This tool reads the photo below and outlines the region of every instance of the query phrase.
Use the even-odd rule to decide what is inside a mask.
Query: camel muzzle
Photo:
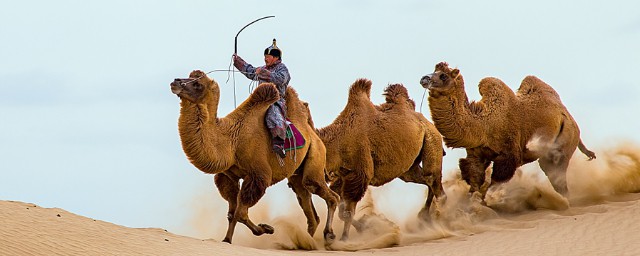
[[[423,88],[429,89],[432,83],[432,78],[435,73],[431,73],[431,74],[426,75],[421,78],[420,83],[421,84]]]
[[[172,93],[178,95],[182,92],[184,83],[184,81],[189,80],[187,79],[182,79],[176,78],[170,85]]]

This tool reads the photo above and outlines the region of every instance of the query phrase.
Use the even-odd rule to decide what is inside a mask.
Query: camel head
[[[463,79],[458,68],[450,69],[446,62],[439,62],[435,67],[434,73],[429,74],[422,77],[420,83],[424,88],[429,89],[430,93],[431,94],[435,93],[440,94],[448,94],[451,90],[457,86],[463,85]]]
[[[200,103],[204,101],[205,96],[209,90],[217,88],[217,84],[211,79],[203,72],[199,70],[195,70],[190,73],[189,78],[177,78],[170,84],[172,92],[177,95],[180,99],[189,101],[193,103]]]

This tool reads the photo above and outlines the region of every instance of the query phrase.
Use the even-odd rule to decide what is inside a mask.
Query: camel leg
[[[345,201],[343,214],[344,226],[343,232],[340,240],[343,241],[349,240],[348,239],[351,225],[353,224],[353,219],[355,215],[356,205],[357,207],[357,201],[352,201],[347,199]]]
[[[368,148],[362,148],[362,152],[367,154],[360,154],[362,159],[357,159],[354,161],[360,165],[353,169],[355,170],[348,170],[344,169],[339,173],[347,175],[343,175],[342,197],[344,201],[344,211],[342,212],[343,216],[341,216],[344,221],[344,227],[341,240],[345,242],[348,238],[351,225],[352,225],[357,203],[362,199],[373,176],[373,161],[370,156]]]
[[[500,155],[494,159],[493,164],[493,170],[491,176],[492,181],[499,182],[507,182],[512,178],[516,171],[517,167],[521,165],[520,161],[515,156],[511,155]]]
[[[461,158],[459,161],[459,166],[461,171],[461,175],[463,179],[470,185],[469,193],[479,192],[483,200],[486,193],[486,189],[481,188],[485,181],[486,170],[490,163],[489,161],[475,157],[468,157],[466,158]]]
[[[405,182],[408,182],[426,185],[429,187],[427,198],[424,207],[420,211],[418,215],[419,218],[425,221],[429,221],[430,217],[429,210],[430,212],[430,207],[433,201],[435,188],[433,183],[436,180],[431,180],[433,177],[425,173],[423,168],[420,165],[420,159],[417,159],[408,171],[397,177]],[[441,184],[440,187],[441,190]]]
[[[302,183],[307,190],[312,192],[320,197],[326,202],[327,208],[327,218],[323,232],[324,238],[326,244],[331,244],[335,238],[335,235],[332,228],[333,218],[338,204],[339,198],[338,194],[331,190],[324,182],[324,178],[321,174],[319,175],[304,175]]]
[[[338,216],[341,221],[345,222],[346,220],[345,216],[346,200],[345,202],[344,196],[340,196],[340,200],[338,206]],[[338,195],[342,195],[343,193],[342,186],[343,182],[341,177],[337,179],[332,183],[330,187],[332,191],[336,192]],[[362,230],[363,226],[361,221],[355,221],[351,223],[358,231]]]
[[[295,193],[299,204],[303,210],[304,213],[307,220],[308,229],[307,230],[310,235],[313,236],[318,226],[319,218],[311,199],[311,194],[304,186],[302,182],[302,178],[300,174],[295,174],[288,178],[288,185]]]
[[[419,218],[425,221],[429,221],[431,218],[430,211],[433,204],[434,197],[437,201],[438,200],[444,197],[444,190],[442,186],[442,154],[428,155],[423,153],[422,162],[422,168],[420,169],[424,176],[422,176],[426,183],[429,189],[427,197],[424,206],[420,211],[418,215]],[[438,205],[435,205],[436,208],[435,213],[437,217],[439,214]]]
[[[433,199],[439,200],[444,197],[444,190],[442,184],[442,166],[444,151],[439,140],[435,143],[425,138],[423,143],[422,158],[422,170],[425,175],[427,185],[429,188],[429,193],[423,209],[419,212],[419,217],[424,220],[430,220],[430,208],[433,203]],[[437,217],[440,213],[437,207],[440,205],[436,204],[436,208],[435,212]]]
[[[481,193],[481,188],[480,188],[485,181],[485,172],[490,163],[489,161],[485,161],[474,157],[469,157],[465,158],[460,158],[459,165],[460,163],[460,174],[462,175],[462,179],[470,185],[469,192],[472,193],[477,191]]]
[[[264,194],[268,185],[268,178],[266,177],[259,176],[260,173],[252,173],[252,174],[244,178],[241,189],[237,197],[237,206],[233,215],[229,223],[228,229],[224,241],[225,242],[231,243],[235,227],[238,222],[245,224],[250,229],[254,235],[258,236],[265,233],[269,234],[273,234],[274,230],[271,226],[264,224],[255,225],[248,217],[248,209],[257,203]]]
[[[237,206],[237,197],[239,193],[239,179],[236,177],[232,177],[224,173],[219,173],[214,176],[214,182],[218,190],[221,195],[228,203],[228,210],[227,217],[230,226],[229,229],[234,229],[235,223],[231,227],[233,216]],[[226,236],[224,241],[225,242],[231,243],[231,238],[230,235],[228,241]]]
[[[303,168],[302,183],[306,189],[312,193],[317,195],[323,199],[327,206],[327,220],[323,232],[325,243],[330,244],[334,241],[335,237],[332,226],[334,214],[339,200],[338,194],[328,187],[325,180],[325,175],[324,171],[325,167],[325,161],[326,153],[317,154],[319,150],[315,147],[311,147],[308,154],[308,157],[305,161]]]
[[[558,154],[549,155],[549,156],[542,157],[537,161],[540,167],[549,179],[552,185],[556,191],[564,196],[568,195],[568,189],[566,179],[566,171],[568,167],[569,161],[569,157],[558,152]]]
[[[342,195],[343,193],[342,187],[344,182],[343,181],[341,177],[337,177],[330,185],[329,188],[333,191],[339,195]],[[343,215],[344,217],[345,204],[344,197],[340,196],[338,207],[338,216],[340,220],[344,221]]]

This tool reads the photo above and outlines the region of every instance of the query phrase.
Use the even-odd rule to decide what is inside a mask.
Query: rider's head
[[[282,52],[281,51],[277,46],[276,44],[276,40],[274,37],[272,45],[268,47],[264,50],[264,55],[268,55],[281,59]]]

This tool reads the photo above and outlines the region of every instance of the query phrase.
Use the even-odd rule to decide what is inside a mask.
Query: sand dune
[[[236,228],[240,242],[231,245],[211,239],[204,240],[175,234],[159,228],[130,228],[77,215],[58,208],[43,208],[29,203],[10,201],[0,201],[0,255],[372,255],[629,255],[640,255],[640,193],[640,150],[631,144],[603,151],[594,163],[579,159],[572,161],[567,179],[572,196],[566,199],[554,192],[546,179],[534,165],[521,168],[512,181],[492,188],[487,198],[489,208],[481,205],[465,196],[467,187],[454,173],[447,176],[444,184],[448,199],[439,205],[439,214],[429,223],[421,223],[412,215],[418,208],[408,207],[401,211],[410,213],[400,217],[397,205],[390,210],[384,208],[391,200],[385,197],[384,189],[372,189],[361,203],[358,214],[367,228],[363,233],[353,232],[349,242],[336,242],[328,248],[324,247],[321,234],[311,237],[305,232],[304,221],[298,209],[290,211],[298,214],[271,219],[258,215],[276,228],[276,234],[258,237],[248,236],[242,238],[242,225]],[[338,220],[334,222],[335,233],[340,234],[342,223]],[[224,222],[215,218],[214,222]]]
[[[0,200],[0,255],[304,255],[368,255],[372,254],[387,255],[593,255],[640,255],[640,222],[640,195],[634,194],[611,198],[617,201],[608,201],[595,205],[572,208],[563,212],[545,211],[537,211],[486,222],[482,224],[488,230],[472,235],[458,235],[426,242],[412,243],[398,247],[379,249],[372,249],[350,253],[344,252],[265,250],[226,244],[212,240],[202,240],[173,234],[161,229],[150,228],[146,229],[129,228],[76,215],[57,208],[43,208],[27,203]]]

